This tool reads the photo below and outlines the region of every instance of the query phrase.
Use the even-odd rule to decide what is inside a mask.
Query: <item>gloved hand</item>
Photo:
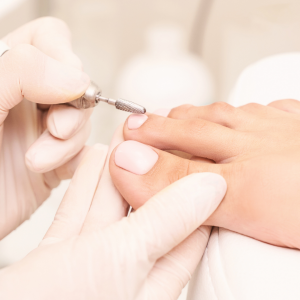
[[[58,185],[60,180],[71,176],[76,164],[80,157],[74,158],[78,153],[79,157],[90,131],[89,117],[92,110],[80,110],[64,105],[50,105],[70,101],[82,95],[89,85],[89,77],[82,71],[81,63],[77,56],[72,52],[70,41],[70,34],[67,27],[62,21],[49,17],[35,20],[23,26],[2,39],[11,49],[0,58],[0,187],[0,239],[9,233],[32,214],[36,209],[49,195],[52,188]]]
[[[210,173],[194,174],[179,180],[153,197],[128,218],[124,218],[128,207],[111,182],[107,163],[101,176],[107,150],[106,146],[96,145],[86,155],[78,167],[67,192],[60,206],[53,223],[40,246],[21,261],[0,271],[0,299],[45,300],[62,299],[67,300],[100,299],[127,300],[132,299],[175,300],[191,276],[205,249],[210,230],[207,226],[199,227],[218,206],[226,191],[226,183],[220,175]],[[121,130],[112,143],[110,152],[121,140],[122,134]]]

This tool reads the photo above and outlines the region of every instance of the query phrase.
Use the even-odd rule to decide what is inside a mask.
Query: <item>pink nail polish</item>
[[[171,110],[172,109],[163,108],[161,109],[156,110],[152,113],[160,116],[166,117],[168,116]]]
[[[128,119],[128,129],[137,129],[148,119],[147,115],[137,114],[132,114]]]
[[[150,147],[141,143],[134,141],[128,140],[130,141],[126,141],[119,145],[115,153],[115,164],[120,167],[134,174],[141,175],[145,174],[150,171],[158,160],[158,154]]]

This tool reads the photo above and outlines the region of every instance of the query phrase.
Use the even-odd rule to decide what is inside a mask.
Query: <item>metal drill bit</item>
[[[146,109],[142,106],[133,102],[123,99],[119,99],[115,100],[110,98],[103,97],[99,94],[97,94],[96,97],[96,102],[101,102],[99,101],[105,102],[111,105],[114,105],[117,109],[128,112],[133,113],[140,114],[144,114],[146,111]]]

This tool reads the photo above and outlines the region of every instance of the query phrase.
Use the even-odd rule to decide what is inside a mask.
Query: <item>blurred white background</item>
[[[96,83],[102,88],[103,94],[109,97],[123,97],[143,104],[151,111],[157,108],[170,107],[185,103],[201,105],[216,101],[226,101],[238,75],[249,64],[265,56],[283,52],[300,50],[299,30],[300,26],[300,0],[280,0],[143,0],[0,0],[0,37],[27,22],[38,17],[48,15],[63,19],[69,26],[73,36],[74,52],[82,59],[85,70]],[[59,186],[33,216],[15,231],[0,242],[0,268],[20,259],[32,249],[37,246],[51,223],[58,206],[68,185],[67,180]],[[116,127],[127,115],[123,113],[118,113],[111,107],[100,103],[93,115],[93,129],[89,143],[108,143]]]

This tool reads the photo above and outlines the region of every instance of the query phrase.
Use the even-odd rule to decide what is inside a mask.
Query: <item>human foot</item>
[[[153,195],[171,183],[189,174],[199,172],[211,172],[220,174],[226,179],[228,186],[228,191],[222,203],[212,216],[207,220],[206,224],[224,227],[272,244],[300,249],[300,244],[298,240],[300,224],[298,213],[300,208],[299,194],[300,190],[300,180],[298,173],[300,166],[300,119],[298,115],[281,111],[275,108],[252,104],[237,108],[222,103],[204,107],[183,106],[172,110],[167,118],[149,114],[138,128],[130,129],[130,117],[124,128],[124,136],[127,141],[120,145],[111,156],[110,171],[116,186],[124,197],[134,208],[138,208]],[[194,155],[191,160],[182,158],[158,149],[169,150],[178,150]],[[139,143],[151,145],[146,146]]]

